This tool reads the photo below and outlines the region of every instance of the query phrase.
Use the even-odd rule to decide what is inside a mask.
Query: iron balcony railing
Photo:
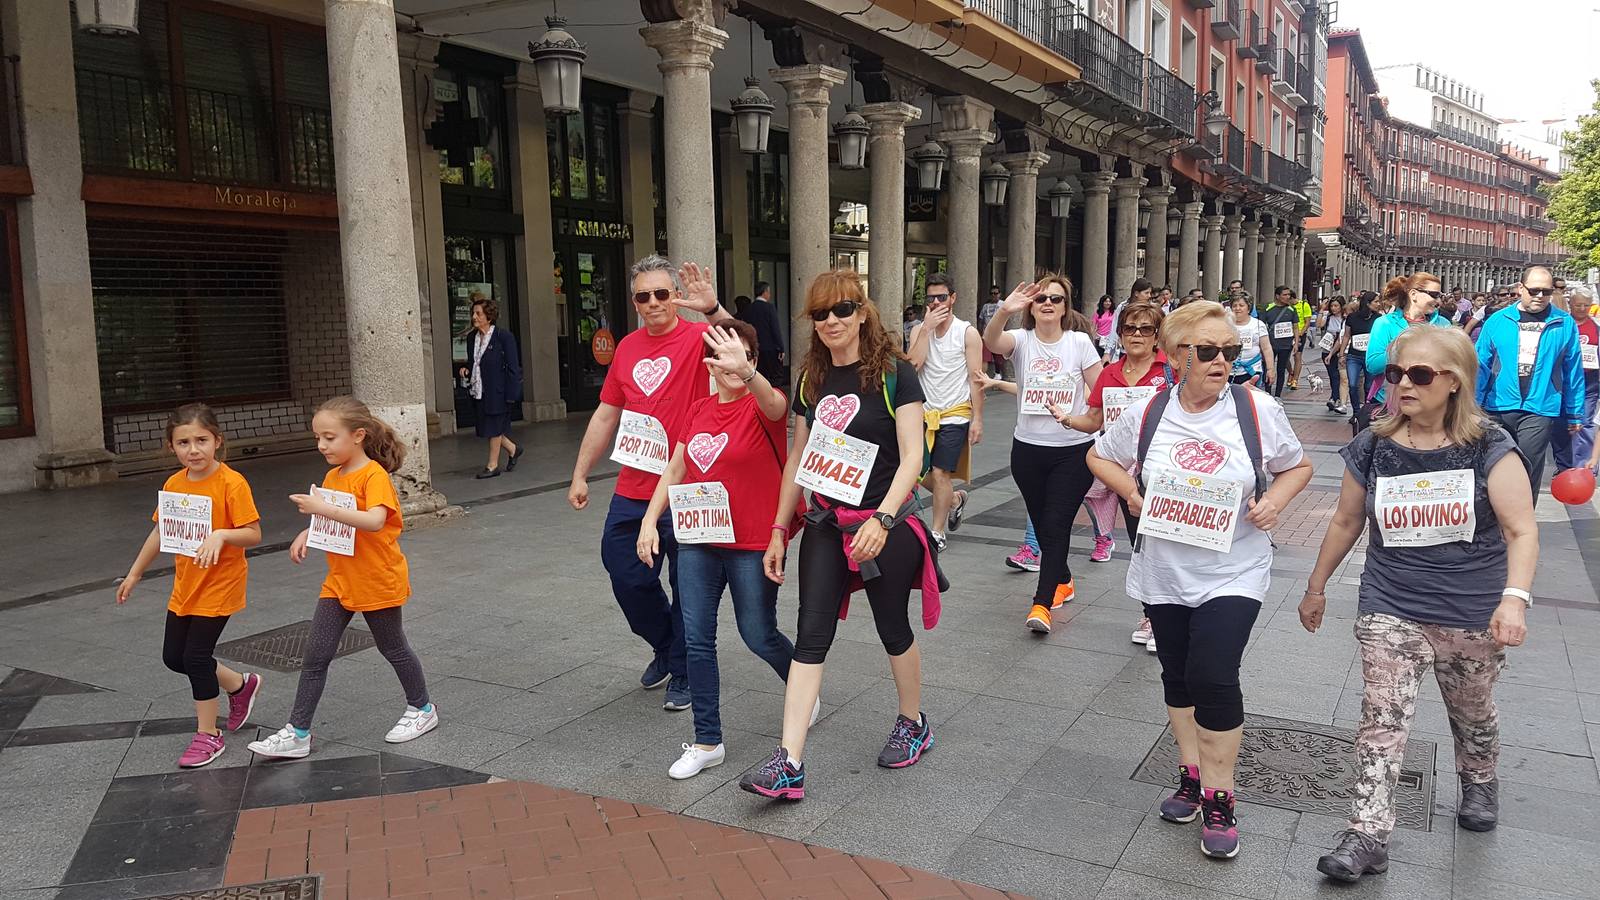
[[[1241,0],[1222,0],[1217,10],[1212,14],[1211,27],[1214,38],[1219,41],[1236,41],[1243,35],[1245,26],[1245,18]]]
[[[1261,144],[1251,141],[1248,145],[1248,175],[1256,180],[1263,182],[1267,180],[1267,174],[1264,158],[1265,151]]]
[[[1400,248],[1417,249],[1425,249],[1431,245],[1432,239],[1430,234],[1419,231],[1406,231],[1397,235],[1396,243]]]
[[[1302,189],[1309,173],[1306,167],[1291,159],[1280,156],[1274,153],[1267,153],[1268,162],[1267,181],[1269,185],[1287,191],[1298,191]]]
[[[1148,93],[1148,111],[1154,116],[1192,137],[1196,127],[1196,96],[1194,87],[1151,58],[1146,58]]]
[[[1137,49],[1097,22],[1087,13],[1075,10],[1070,5],[1062,4],[1056,8],[1062,10],[1067,25],[1061,41],[1049,45],[1079,65],[1083,82],[1136,109],[1143,109],[1143,82],[1145,75],[1145,57]]]
[[[1257,35],[1261,32],[1261,22],[1259,14],[1252,10],[1246,15],[1242,15],[1240,20],[1243,26],[1243,33],[1237,44],[1236,51],[1241,58],[1256,58],[1259,54],[1256,42]]]
[[[1278,46],[1276,36],[1264,26],[1261,26],[1256,39],[1256,56],[1255,65],[1258,72],[1265,73],[1276,73],[1278,66]]]
[[[1226,166],[1239,175],[1249,175],[1248,162],[1246,156],[1246,137],[1243,131],[1235,125],[1230,123],[1226,135],[1226,149],[1223,161]]]
[[[1056,16],[1066,14],[1061,4],[1052,0],[965,0],[965,6],[1007,26],[1020,35],[1043,46],[1052,46],[1050,38],[1055,30],[1051,24]]]
[[[1272,56],[1274,64],[1271,70],[1270,86],[1273,93],[1286,98],[1295,92],[1294,75],[1294,56],[1292,48],[1278,47],[1272,50]]]

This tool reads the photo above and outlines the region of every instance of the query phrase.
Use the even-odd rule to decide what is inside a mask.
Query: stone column
[[[1221,283],[1224,288],[1234,280],[1241,280],[1241,237],[1242,215],[1238,213],[1224,216],[1224,239]]]
[[[406,449],[405,463],[392,475],[405,515],[434,513],[445,506],[445,498],[432,487],[426,420],[424,367],[401,96],[393,0],[326,0],[325,11],[342,262],[353,393],[396,430]]]
[[[1291,255],[1291,268],[1296,289],[1303,292],[1307,289],[1304,285],[1305,259],[1305,237],[1303,231],[1296,235],[1292,244]]]
[[[1180,223],[1179,246],[1179,290],[1186,291],[1200,286],[1200,257],[1199,253],[1200,215],[1204,207],[1203,202],[1195,201],[1183,204]]]
[[[1251,295],[1253,303],[1259,307],[1261,299],[1258,293],[1259,283],[1259,243],[1261,224],[1258,220],[1249,219],[1241,222],[1240,229],[1242,241],[1241,269],[1239,277],[1244,287]]]
[[[979,274],[981,202],[980,185],[981,153],[993,140],[993,107],[981,101],[961,96],[947,96],[937,100],[943,129],[933,137],[944,144],[950,154],[946,204],[946,234],[947,262],[956,295],[955,314],[964,320],[975,322],[979,302],[987,302],[987,291],[980,292]]]
[[[846,72],[823,64],[771,69],[772,78],[787,92],[790,151],[789,195],[790,209],[790,296],[792,308],[798,313],[803,307],[806,289],[812,279],[831,268],[829,246],[833,212],[829,192],[829,138],[828,125],[829,91],[846,80]],[[812,323],[809,317],[795,314],[792,321],[788,358],[793,371],[800,365],[810,341]]]
[[[871,227],[868,236],[869,258],[869,296],[877,306],[883,321],[887,323],[900,322],[905,301],[905,236],[906,176],[905,131],[907,124],[921,117],[920,109],[907,103],[892,101],[865,105],[860,111],[871,127],[869,142],[870,188],[869,213]]]
[[[515,240],[519,288],[524,314],[520,318],[517,337],[524,371],[524,416],[530,421],[557,421],[567,417],[566,403],[562,396],[559,351],[560,314],[552,262],[553,232],[545,113],[535,67],[531,62],[520,62],[514,75],[507,79],[508,117],[513,138],[511,159],[519,174],[512,180],[513,210],[520,214],[524,231]],[[641,231],[653,241],[653,217],[634,227],[635,240]],[[636,193],[638,184],[626,185],[628,195]],[[649,205],[649,181],[644,185],[645,201]],[[440,312],[433,321],[449,322]],[[648,134],[648,118],[643,121]]]
[[[1008,218],[1007,284],[1034,280],[1036,269],[1036,233],[1038,209],[1038,173],[1049,160],[1049,154],[1041,150],[997,156],[997,160],[1011,173],[1007,194]]]
[[[675,261],[695,261],[716,268],[716,233],[714,183],[710,78],[713,54],[727,43],[728,34],[710,23],[710,3],[696,18],[649,24],[639,30],[646,44],[659,53],[661,60],[657,67],[663,78],[664,201],[666,208],[668,244]]]
[[[1268,303],[1275,295],[1275,289],[1278,283],[1278,275],[1276,267],[1277,255],[1278,225],[1272,224],[1263,226],[1261,245],[1261,262],[1259,272],[1260,286],[1259,295]]]
[[[1109,193],[1115,175],[1111,172],[1089,172],[1079,176],[1084,189],[1084,225],[1082,279],[1081,289],[1087,309],[1093,309],[1100,296],[1108,293],[1107,274],[1109,247]]]
[[[1214,300],[1220,291],[1222,260],[1222,237],[1223,215],[1218,214],[1205,217],[1205,240],[1201,287],[1205,297]]]
[[[1277,245],[1278,259],[1277,263],[1279,283],[1287,285],[1296,292],[1296,296],[1299,297],[1299,292],[1293,282],[1290,254],[1291,234],[1288,228],[1284,228],[1280,232]]]
[[[17,201],[22,289],[36,439],[0,440],[0,456],[26,454],[8,469],[23,470],[32,462],[34,486],[41,488],[75,487],[106,482],[117,478],[112,454],[106,449],[84,203],[81,198],[83,177],[73,63],[73,16],[69,5],[16,0],[4,4],[4,51],[14,62],[15,83],[22,91],[17,112],[23,123],[21,155],[29,162],[34,193]]]
[[[1112,292],[1115,297],[1126,297],[1131,286],[1138,275],[1137,261],[1140,193],[1147,180],[1141,177],[1123,177],[1116,179],[1113,186],[1116,215],[1112,283]]]
[[[1149,201],[1150,214],[1149,225],[1146,232],[1146,256],[1145,275],[1158,289],[1164,286],[1173,286],[1175,294],[1180,295],[1186,288],[1169,284],[1167,215],[1171,198],[1175,191],[1172,186],[1158,184],[1147,189],[1143,195]]]
[[[625,102],[617,107],[623,142],[622,149],[624,158],[621,162],[624,188],[623,211],[625,219],[631,226],[631,262],[657,252],[656,240],[653,156],[655,95],[645,91],[630,90]]]

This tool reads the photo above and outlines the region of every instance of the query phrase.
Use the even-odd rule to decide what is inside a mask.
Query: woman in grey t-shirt
[[[1314,633],[1323,621],[1328,581],[1365,529],[1370,537],[1359,590],[1354,629],[1361,653],[1364,693],[1356,746],[1357,780],[1351,820],[1336,849],[1318,860],[1319,871],[1348,882],[1388,868],[1387,842],[1394,825],[1394,792],[1422,677],[1433,668],[1452,725],[1461,790],[1458,825],[1477,832],[1494,829],[1498,815],[1496,768],[1500,741],[1492,688],[1504,664],[1504,648],[1522,644],[1538,545],[1527,472],[1514,441],[1484,415],[1473,398],[1477,361],[1472,345],[1460,329],[1408,328],[1393,342],[1384,374],[1391,396],[1391,415],[1359,434],[1341,453],[1346,467],[1340,499],[1298,612],[1303,626]]]

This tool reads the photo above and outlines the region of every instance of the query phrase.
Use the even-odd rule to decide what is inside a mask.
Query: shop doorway
[[[477,234],[451,231],[445,235],[445,257],[453,375],[471,362],[471,309],[473,302],[480,298],[493,300],[498,307],[497,327],[518,335],[520,313],[514,292],[515,274],[511,249],[514,243],[508,236]],[[476,426],[476,406],[471,398],[467,379],[453,377],[457,429],[468,429]],[[512,420],[521,420],[520,407],[512,411]]]
[[[792,351],[791,326],[795,311],[790,293],[788,256],[754,255],[751,261],[752,273],[752,291],[756,282],[765,282],[770,285],[772,301],[779,313],[781,331],[785,347]]]
[[[574,242],[569,244],[557,243],[554,261],[554,273],[561,333],[558,338],[563,397],[569,410],[587,410],[595,408],[617,343],[632,327],[623,277],[620,247],[614,244]]]

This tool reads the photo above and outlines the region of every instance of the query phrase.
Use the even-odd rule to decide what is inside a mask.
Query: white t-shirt
[[[1006,331],[1015,339],[1015,348],[1009,358],[1014,361],[1019,388],[1025,396],[1031,372],[1048,370],[1053,374],[1066,376],[1075,389],[1069,411],[1070,415],[1084,415],[1087,411],[1087,394],[1092,385],[1084,374],[1101,361],[1099,353],[1086,335],[1076,331],[1066,331],[1055,343],[1047,344],[1039,340],[1034,331],[1027,329],[1014,329]],[[1014,432],[1015,439],[1034,445],[1057,447],[1074,446],[1094,439],[1094,435],[1066,428],[1048,413],[1031,414],[1021,412],[1025,397],[1019,396],[1019,411]]]
[[[1260,338],[1269,336],[1268,328],[1261,320],[1252,317],[1243,325],[1231,320],[1242,344],[1242,349],[1239,362],[1249,364],[1262,355],[1260,343]]]
[[[1230,391],[1208,410],[1198,414],[1186,412],[1176,397],[1172,398],[1155,433],[1146,458],[1144,475],[1147,485],[1160,467],[1195,472],[1238,482],[1243,492],[1231,549],[1227,554],[1149,536],[1143,538],[1128,571],[1125,588],[1130,598],[1151,604],[1178,604],[1195,608],[1218,596],[1241,596],[1261,601],[1269,589],[1273,551],[1269,536],[1245,520],[1249,501],[1254,495],[1255,479]],[[1287,470],[1300,463],[1304,453],[1280,403],[1265,393],[1252,391],[1261,432],[1264,468],[1273,475]],[[1134,468],[1141,424],[1149,399],[1131,405],[1096,443],[1097,454],[1130,470]]]
[[[942,338],[935,330],[928,333],[928,353],[918,374],[925,398],[925,408],[929,410],[943,410],[971,400],[971,385],[965,352],[965,339],[971,325],[953,316]],[[948,416],[941,421],[948,424],[959,424],[969,422],[971,418],[962,416]]]

